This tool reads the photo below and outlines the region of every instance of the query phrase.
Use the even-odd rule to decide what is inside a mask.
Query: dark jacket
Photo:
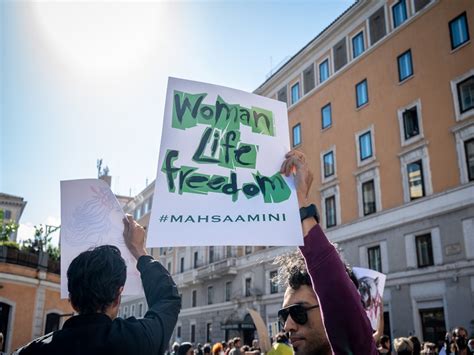
[[[143,286],[149,309],[142,320],[132,317],[127,319],[117,318],[112,321],[107,315],[100,313],[74,316],[66,321],[62,329],[44,336],[35,340],[23,348],[14,353],[22,355],[35,354],[66,354],[70,355],[121,354],[163,354],[166,349],[176,323],[181,306],[181,300],[175,284],[167,270],[150,256],[143,256],[138,259],[137,267],[141,274]]]

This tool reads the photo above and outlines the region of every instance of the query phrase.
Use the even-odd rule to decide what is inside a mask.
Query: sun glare
[[[97,76],[117,75],[129,72],[141,67],[148,61],[154,52],[158,51],[165,38],[161,34],[166,26],[166,5],[156,3],[147,3],[79,2],[33,2],[33,21],[49,51],[78,75]]]

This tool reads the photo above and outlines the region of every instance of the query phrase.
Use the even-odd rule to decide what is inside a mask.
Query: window
[[[193,262],[194,268],[197,268],[198,266],[198,251],[195,251],[194,254],[194,258]]]
[[[368,92],[367,81],[365,78],[364,80],[357,84],[356,87],[356,100],[357,108],[358,108],[368,103]]]
[[[191,343],[194,343],[195,341],[195,334],[196,326],[195,324],[191,324],[191,340],[190,338]]]
[[[368,265],[370,269],[380,272],[382,272],[382,268],[381,251],[380,246],[375,246],[367,249],[368,259]]]
[[[334,71],[336,72],[343,67],[347,62],[346,38],[345,37],[337,43],[333,48],[334,62]]]
[[[184,257],[181,257],[180,260],[180,273],[183,273],[184,271]]]
[[[280,101],[287,103],[287,86],[285,86],[279,90],[277,94],[277,99]]]
[[[225,287],[225,301],[227,302],[231,300],[232,284],[232,282],[228,281],[230,282],[226,282]]]
[[[192,298],[191,307],[196,307],[197,305],[197,290],[192,290]]]
[[[9,220],[13,217],[12,216],[11,210],[6,210],[8,209],[4,210],[4,218],[5,220]]]
[[[246,278],[245,281],[245,297],[247,297],[251,296],[251,278]]]
[[[206,326],[206,342],[211,343],[212,324],[213,323],[207,323]]]
[[[295,147],[301,144],[301,124],[298,124],[293,127],[293,147]]]
[[[319,83],[323,83],[325,81],[329,78],[329,60],[327,59],[320,63],[319,66]]]
[[[364,133],[359,136],[359,152],[360,160],[362,161],[369,158],[373,156],[372,150],[372,146],[371,131],[367,131],[369,132]]]
[[[401,82],[402,81],[413,75],[413,70],[412,59],[411,50],[409,50],[397,57],[398,67],[399,81]]]
[[[299,87],[299,83],[297,83],[291,87],[291,103],[294,104],[299,101],[300,97]]]
[[[439,339],[444,339],[446,332],[446,327],[443,307],[436,308],[424,309],[419,310],[421,320],[423,340],[427,342],[433,342],[435,345]]]
[[[462,81],[457,84],[457,90],[458,98],[460,113],[462,114],[469,110],[474,109],[474,75],[473,75]]]
[[[423,176],[423,172],[422,161],[420,160],[411,163],[407,165],[408,178],[409,188],[409,195],[411,200],[413,200],[425,196],[425,192]]]
[[[407,10],[405,0],[400,0],[399,2],[395,4],[392,8],[393,23],[393,27],[396,28],[406,21],[407,17]]]
[[[232,257],[232,246],[226,246],[226,256],[229,257],[227,258]]]
[[[322,129],[324,129],[331,126],[332,122],[332,114],[331,105],[330,103],[322,107],[321,111],[322,123]]]
[[[403,129],[405,140],[407,140],[420,134],[418,119],[417,107],[416,106],[405,110],[402,114],[403,122]]]
[[[473,138],[464,142],[465,153],[466,157],[466,163],[469,181],[473,181],[474,179],[474,138]]]
[[[213,263],[215,261],[214,248],[215,247],[211,246],[209,248],[209,263]]]
[[[123,316],[124,320],[126,318],[128,318],[128,306],[125,306],[123,310]]]
[[[48,334],[55,331],[59,329],[60,323],[60,315],[57,313],[48,313],[46,317],[45,333],[43,334]]]
[[[168,262],[167,265],[167,269],[170,274],[171,272],[171,262]]]
[[[380,7],[374,14],[369,17],[370,41],[371,45],[373,45],[386,35],[385,13],[384,6]]]
[[[326,226],[327,228],[335,226],[337,224],[336,217],[336,211],[335,196],[332,196],[325,199],[326,220]]]
[[[418,268],[419,266],[420,268],[434,265],[433,251],[432,244],[431,235],[429,232],[428,234],[420,235],[415,237],[416,248]]]
[[[362,190],[363,204],[364,216],[369,215],[376,212],[376,204],[375,193],[374,180],[370,180],[363,183],[362,184]]]
[[[315,87],[315,75],[314,66],[312,63],[310,66],[303,71],[304,95],[305,94],[306,94],[310,91]]]
[[[182,328],[181,325],[178,325],[176,329],[176,336],[178,339],[181,338],[181,332]]]
[[[278,293],[278,285],[274,280],[277,276],[278,272],[276,271],[272,271],[269,273],[270,283],[270,294],[274,294]]]
[[[138,317],[141,317],[139,318],[143,317],[143,303],[139,303],[138,312]]]
[[[248,255],[252,253],[252,247],[250,246],[245,246],[245,255]]]
[[[460,15],[454,19],[449,22],[449,26],[451,42],[451,48],[454,49],[469,41],[469,33],[466,13],[465,12]]]
[[[362,54],[365,50],[364,39],[363,33],[362,31],[352,38],[352,50],[353,58],[355,58]]]
[[[135,316],[135,305],[131,305],[130,312],[130,316],[133,317]]]
[[[213,286],[209,286],[207,291],[208,291],[207,293],[208,297],[208,305],[213,304],[213,300],[214,296]]]
[[[335,171],[334,164],[334,155],[333,151],[330,151],[323,156],[324,172],[324,178],[334,175]]]
[[[429,4],[431,0],[414,0],[415,13],[416,12],[417,12],[424,8],[425,6]],[[383,333],[386,334],[388,333]]]

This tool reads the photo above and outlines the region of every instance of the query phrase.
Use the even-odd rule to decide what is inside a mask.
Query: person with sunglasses
[[[319,225],[319,216],[316,208],[309,200],[309,192],[313,179],[313,175],[308,166],[305,155],[301,151],[293,150],[287,154],[281,168],[281,173],[287,176],[294,175],[304,238],[304,246],[300,247],[300,251],[292,255],[279,258],[280,267],[278,276],[287,286],[284,297],[283,307],[277,314],[285,332],[289,334],[296,355],[326,355],[333,354],[374,355],[378,354],[372,335],[372,328],[362,305],[360,295],[350,278],[336,248],[330,243]]]

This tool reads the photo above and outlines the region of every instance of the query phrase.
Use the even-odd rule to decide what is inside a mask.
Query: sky
[[[352,0],[272,1],[222,1],[116,2],[57,1],[53,2],[0,0],[0,192],[23,197],[28,202],[20,221],[19,240],[33,237],[33,226],[41,224],[60,225],[60,180],[97,178],[96,160],[101,158],[110,171],[113,193],[135,196],[155,179],[158,157],[167,80],[170,76],[216,84],[251,92],[263,83],[272,69],[295,54],[352,4]]]

